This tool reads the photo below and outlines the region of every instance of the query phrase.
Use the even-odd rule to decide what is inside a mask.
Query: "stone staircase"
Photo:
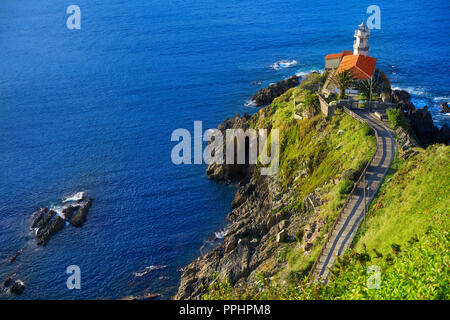
[[[375,153],[356,183],[346,202],[340,212],[313,266],[309,275],[309,279],[315,281],[322,281],[327,284],[330,269],[336,261],[336,257],[341,255],[347,250],[351,243],[360,224],[365,219],[365,208],[368,208],[370,203],[384,179],[386,173],[393,159],[395,151],[395,147],[394,140],[389,129],[369,113],[362,111],[354,111],[344,108],[345,112],[359,121],[367,123],[375,132],[377,143],[377,148]],[[364,196],[364,184],[366,184],[366,196]]]

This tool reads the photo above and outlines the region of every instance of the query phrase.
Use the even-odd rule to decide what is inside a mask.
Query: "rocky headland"
[[[403,90],[396,90],[392,92],[392,101],[397,104],[398,108],[403,112],[403,114],[410,124],[411,128],[419,143],[424,147],[437,143],[450,145],[450,129],[446,123],[439,129],[435,126],[430,112],[427,106],[421,109],[416,108],[411,101],[411,97],[409,93]],[[442,104],[443,111],[448,109],[447,103]]]
[[[239,186],[227,217],[229,223],[223,244],[201,256],[184,268],[177,293],[173,299],[200,299],[214,284],[224,280],[235,289],[251,287],[265,279],[297,282],[307,275],[333,218],[327,210],[338,206],[346,196],[336,196],[329,190],[333,188],[340,194],[344,182],[356,180],[364,162],[359,161],[356,166],[338,161],[335,173],[322,176],[324,182],[315,184],[313,188],[305,188],[309,193],[299,193],[296,189],[296,180],[309,184],[318,173],[314,173],[321,161],[326,162],[329,155],[346,146],[344,142],[339,142],[325,154],[321,153],[322,145],[318,142],[314,145],[315,151],[310,154],[308,159],[294,159],[286,161],[285,171],[291,172],[291,168],[298,168],[285,176],[261,176],[257,166],[246,164],[240,165],[210,164],[206,171],[209,178],[216,181],[235,181]],[[285,130],[294,127],[298,130],[310,130],[317,141],[326,141],[335,134],[342,140],[347,133],[339,127],[339,120],[313,120],[318,114],[313,112],[306,120],[292,120],[284,108],[292,101],[293,90],[297,90],[294,96],[301,96],[301,90],[310,90],[314,93],[323,81],[319,75],[313,75],[301,84],[299,89],[289,89],[298,85],[298,78],[293,77],[259,91],[253,98],[260,105],[267,105],[277,98],[277,108],[282,110],[286,125]],[[434,126],[429,109],[415,109],[408,92],[396,90],[392,92],[392,101],[396,104],[410,124],[411,130],[401,127],[396,128],[396,142],[399,147],[400,157],[405,159],[415,156],[420,148],[436,143],[449,144],[450,135],[449,128],[445,125],[440,130]],[[246,114],[227,119],[218,128],[226,137],[226,129],[240,128],[244,130],[254,128],[255,122],[264,123],[270,129],[274,121],[274,115],[279,111],[270,105],[252,116]],[[287,252],[295,256],[302,266],[288,267]],[[290,145],[283,148],[302,148],[301,141],[289,140]],[[313,128],[308,126],[311,121],[316,124]],[[360,144],[356,143],[352,149],[360,148]],[[289,270],[279,276],[282,269]],[[347,144],[354,143],[354,140],[347,140]],[[303,129],[299,123],[310,129]],[[312,110],[317,110],[317,106],[312,106]],[[351,152],[349,148],[344,154]]]
[[[281,95],[291,88],[295,87],[299,85],[299,76],[294,75],[286,79],[280,81],[260,90],[254,95],[250,98],[255,102],[256,106],[261,106],[270,104],[275,98]]]

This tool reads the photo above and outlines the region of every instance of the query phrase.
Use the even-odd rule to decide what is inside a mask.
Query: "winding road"
[[[360,224],[364,218],[365,206],[369,207],[371,201],[382,183],[385,176],[392,162],[395,151],[395,147],[394,140],[389,129],[383,123],[368,112],[360,111],[352,111],[345,109],[346,113],[360,121],[366,122],[372,129],[376,131],[377,143],[377,149],[365,173],[365,177],[367,188],[365,202],[363,185],[364,179],[359,180],[354,191],[349,197],[341,213],[338,217],[312,269],[310,275],[316,281],[322,281],[327,284],[330,269],[336,260],[336,256],[342,255],[350,245]]]

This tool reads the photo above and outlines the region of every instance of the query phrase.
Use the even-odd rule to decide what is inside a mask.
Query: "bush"
[[[349,194],[353,188],[354,183],[351,179],[347,178],[344,178],[340,183],[338,189],[338,194],[340,197],[341,198],[344,196]]]
[[[286,279],[289,285],[296,286],[301,282],[302,278],[302,273],[298,271],[290,271],[288,274]]]
[[[356,181],[359,177],[366,166],[367,166],[368,162],[367,160],[360,160],[357,162],[356,169],[356,175],[358,175],[354,177],[353,181]]]
[[[367,98],[365,94],[361,93],[358,97],[358,100],[366,100]]]
[[[363,127],[363,132],[366,136],[370,136],[374,135],[374,131],[366,124],[364,122]]]
[[[304,230],[302,229],[301,229],[297,231],[295,235],[296,240],[300,243],[302,240],[304,234]]]
[[[401,126],[402,122],[402,115],[398,109],[388,109],[387,111],[387,115],[393,129],[395,129],[400,126]]]

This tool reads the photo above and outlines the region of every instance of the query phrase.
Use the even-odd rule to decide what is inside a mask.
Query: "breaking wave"
[[[244,106],[249,107],[256,107],[256,103],[255,101],[251,99],[251,100],[246,101],[246,104],[245,102]]]
[[[227,237],[228,231],[229,230],[224,229],[225,230],[215,232],[215,235],[216,239],[223,239],[226,235]]]
[[[64,203],[69,202],[82,200],[84,197],[85,192],[82,191],[66,197],[63,197],[62,202]]]
[[[285,68],[289,68],[294,66],[298,64],[299,63],[295,60],[279,60],[271,65],[270,68],[275,70],[279,70]]]
[[[394,86],[393,85],[392,90],[403,90],[413,95],[422,96],[427,95],[426,89],[418,87],[414,87],[408,86],[410,87],[404,87]]]

